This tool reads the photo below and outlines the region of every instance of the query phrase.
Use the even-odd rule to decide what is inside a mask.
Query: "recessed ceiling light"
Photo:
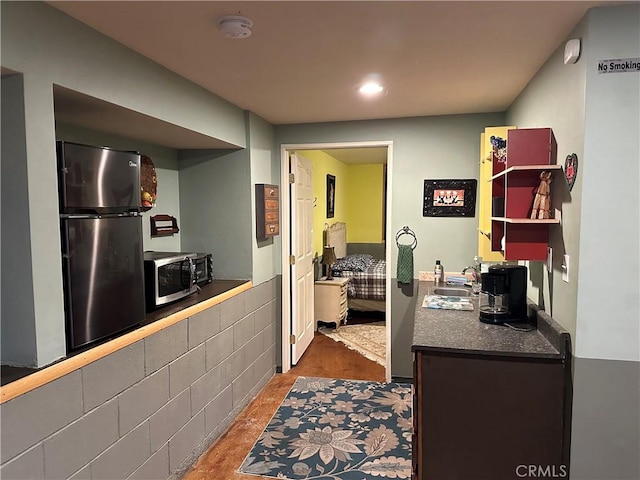
[[[223,33],[225,37],[237,39],[246,38],[252,35],[251,27],[253,26],[253,21],[246,17],[238,15],[227,15],[218,19],[218,24],[219,30]]]
[[[382,93],[386,90],[379,82],[370,81],[365,83],[358,87],[358,92],[366,96],[375,96]]]

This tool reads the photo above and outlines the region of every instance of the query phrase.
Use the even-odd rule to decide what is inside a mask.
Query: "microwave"
[[[207,254],[172,252],[164,252],[146,251],[144,255],[145,296],[147,309],[151,310],[184,298],[199,291],[201,285],[212,281],[212,262],[211,255]]]

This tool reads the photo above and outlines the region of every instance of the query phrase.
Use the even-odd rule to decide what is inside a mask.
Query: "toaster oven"
[[[202,286],[213,281],[213,263],[212,254],[204,253],[197,253],[193,260],[195,268],[195,281],[198,286]]]

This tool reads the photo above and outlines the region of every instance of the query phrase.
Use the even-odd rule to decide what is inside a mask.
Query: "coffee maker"
[[[479,301],[479,320],[485,323],[496,324],[523,322],[528,321],[527,310],[527,267],[519,265],[494,265],[489,267],[488,272],[481,275],[481,289]]]

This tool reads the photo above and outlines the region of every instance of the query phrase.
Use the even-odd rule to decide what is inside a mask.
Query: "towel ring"
[[[404,226],[397,232],[396,237],[396,243],[398,247],[402,244],[399,243],[399,238],[403,235],[409,235],[413,237],[413,241],[409,244],[412,250],[416,249],[417,243],[417,238],[415,234],[408,226]]]

